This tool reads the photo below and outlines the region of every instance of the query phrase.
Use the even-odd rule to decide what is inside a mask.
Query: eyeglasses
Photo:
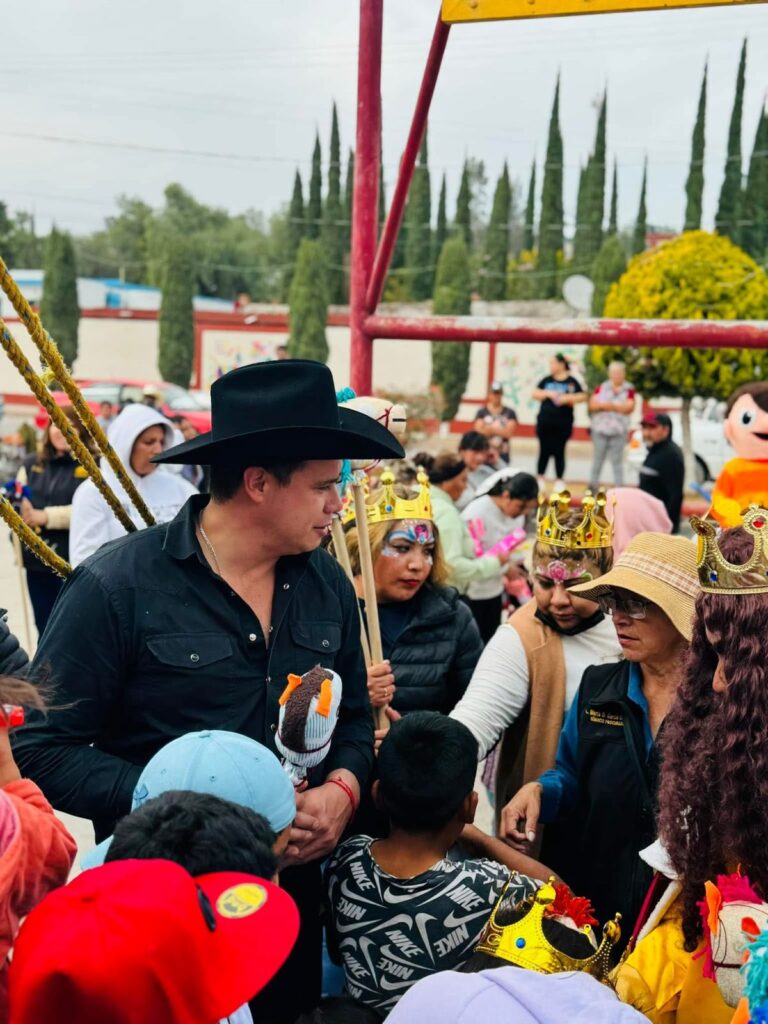
[[[608,615],[612,615],[617,611],[623,613],[636,620],[646,619],[647,609],[651,602],[635,597],[621,597],[612,592],[598,596],[597,602],[602,612]]]

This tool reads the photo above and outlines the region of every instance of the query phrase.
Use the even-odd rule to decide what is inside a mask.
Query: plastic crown
[[[398,497],[395,491],[395,479],[392,471],[386,471],[381,474],[380,481],[382,489],[381,496],[373,503],[366,502],[368,524],[409,519],[432,521],[433,519],[428,476],[421,469],[417,476],[419,491],[416,497],[405,499]],[[345,525],[355,519],[355,505],[350,502],[342,516],[342,521]]]
[[[569,490],[553,493],[549,499],[540,498],[537,528],[537,540],[541,543],[571,550],[584,549],[599,549],[611,547],[613,538],[613,527],[606,517],[607,498],[603,491],[594,496],[588,490],[582,501],[583,518],[577,526],[568,528],[561,524],[558,516],[563,516],[570,510],[571,496]]]
[[[746,593],[768,593],[768,510],[753,503],[744,514],[742,526],[754,539],[753,555],[743,564],[733,564],[722,555],[717,538],[717,523],[694,516],[689,520],[697,538],[697,566],[702,592],[735,595]]]
[[[543,920],[546,910],[557,899],[553,877],[532,896],[527,897],[519,906],[529,905],[528,912],[519,920],[504,927],[496,922],[496,915],[504,899],[509,882],[500,896],[477,946],[476,950],[526,969],[545,974],[579,971],[590,974],[601,980],[606,977],[611,968],[611,956],[614,947],[621,937],[620,914],[604,925],[602,941],[592,956],[582,959],[572,957],[554,947],[547,938],[543,929]],[[580,933],[591,938],[593,928],[588,924],[579,929]]]

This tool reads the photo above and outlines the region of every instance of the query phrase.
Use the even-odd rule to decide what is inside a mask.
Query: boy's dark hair
[[[243,461],[230,465],[210,465],[210,473],[209,490],[213,500],[223,503],[233,499],[242,484],[244,471],[252,466],[259,466],[271,474],[277,481],[279,485],[284,486],[289,482],[293,474],[305,464],[305,460],[295,461],[262,459],[257,461],[252,457],[247,461]]]
[[[750,395],[761,410],[768,411],[768,381],[755,381],[743,385],[736,390],[729,398],[726,409],[726,417],[729,415],[737,400],[744,395]]]
[[[301,1015],[294,1024],[380,1024],[385,1018],[383,1014],[363,1003],[346,996],[336,996],[323,998],[316,1009]]]
[[[276,873],[277,862],[272,850],[276,837],[265,818],[249,808],[210,794],[171,790],[151,799],[118,822],[104,862],[129,859],[166,859],[178,864],[195,877],[212,872],[229,871],[246,873],[269,879]]]
[[[527,501],[537,499],[539,492],[538,483],[535,477],[528,473],[522,472],[497,482],[488,492],[489,496],[499,497],[507,492],[512,499]]]
[[[477,431],[471,430],[462,435],[459,444],[459,451],[467,450],[478,451],[486,451],[490,446],[489,438]]]
[[[461,723],[437,712],[420,711],[412,713],[393,724],[381,746],[377,766],[381,798],[392,825],[408,832],[437,832],[446,826],[456,814],[462,803],[473,790],[478,758],[478,744],[469,729]]]

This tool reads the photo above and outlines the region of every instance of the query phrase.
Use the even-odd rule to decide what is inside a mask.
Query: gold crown
[[[592,956],[582,959],[574,958],[552,946],[543,930],[543,918],[548,907],[556,901],[555,879],[551,879],[533,895],[526,898],[519,906],[530,908],[520,920],[505,926],[496,923],[496,916],[510,883],[508,881],[490,917],[476,950],[526,969],[545,974],[578,971],[590,974],[602,980],[611,969],[611,953],[621,937],[620,914],[604,925],[602,941]],[[593,929],[588,923],[579,929],[580,933],[591,939]]]
[[[754,593],[768,593],[768,510],[752,504],[743,516],[742,526],[754,539],[754,548],[751,557],[743,564],[735,564],[728,561],[721,552],[717,540],[718,526],[712,521],[693,516],[689,521],[697,537],[697,566],[702,592],[735,595],[747,592]]]
[[[599,492],[596,497],[587,491],[582,502],[583,518],[577,526],[568,528],[560,524],[559,517],[565,515],[570,509],[571,495],[568,490],[552,494],[548,501],[544,496],[540,499],[537,528],[537,540],[542,543],[571,550],[582,549],[598,549],[611,547],[613,536],[613,525],[608,520],[605,512],[607,501],[605,492]]]
[[[420,491],[416,497],[405,499],[398,497],[395,492],[395,479],[392,471],[386,471],[381,474],[380,481],[382,492],[374,503],[366,502],[367,517],[369,524],[408,519],[426,520],[431,522],[433,518],[428,477],[424,471],[420,470],[417,476]],[[349,501],[342,515],[342,523],[346,525],[355,519],[355,507],[353,502]]]

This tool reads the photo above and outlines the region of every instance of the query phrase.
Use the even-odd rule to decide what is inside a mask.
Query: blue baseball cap
[[[247,737],[229,731],[211,730],[186,734],[168,743],[155,754],[143,769],[133,793],[132,810],[139,808],[148,800],[170,790],[184,790],[214,795],[248,807],[266,818],[274,832],[279,833],[293,822],[296,812],[294,788],[277,757],[263,745]],[[81,859],[84,870],[102,865],[111,842],[111,836],[97,845]]]

